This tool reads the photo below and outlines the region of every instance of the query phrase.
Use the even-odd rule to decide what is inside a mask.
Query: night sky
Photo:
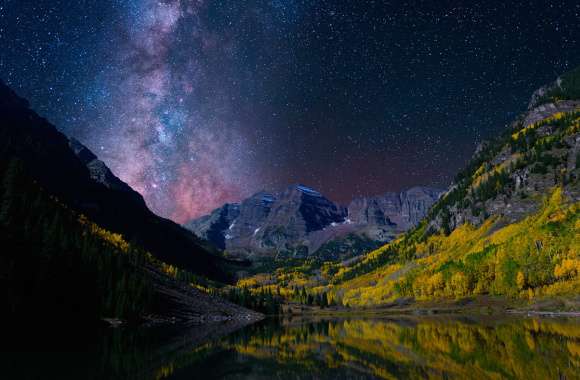
[[[295,182],[310,185],[336,201],[345,202],[359,195],[373,195],[417,185],[447,186],[458,169],[464,165],[480,140],[496,135],[525,107],[533,90],[580,63],[580,3],[576,1],[421,1],[207,0],[0,0],[0,78],[29,100],[35,110],[94,151],[120,177],[144,195],[149,206],[159,214],[180,222],[205,213],[227,201],[236,201],[261,189],[277,190]]]

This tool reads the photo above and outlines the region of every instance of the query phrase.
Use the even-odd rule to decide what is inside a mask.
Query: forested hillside
[[[0,257],[0,292],[3,302],[4,319],[21,324],[26,321],[38,324],[56,323],[69,325],[90,323],[108,318],[135,322],[179,320],[188,321],[201,321],[213,318],[249,320],[260,318],[257,314],[220,300],[196,289],[209,286],[208,280],[159,261],[136,244],[128,242],[119,234],[109,232],[62,203],[59,199],[48,193],[31,177],[21,160],[13,159],[0,165],[0,243],[3,248]]]
[[[381,304],[406,296],[422,299],[488,294],[531,299],[544,296],[564,295],[571,296],[578,294],[580,263],[580,104],[577,100],[579,69],[563,76],[546,91],[541,102],[532,99],[530,110],[516,121],[506,133],[481,147],[465,169],[457,176],[454,185],[431,210],[427,218],[413,231],[395,242],[369,254],[362,262],[339,270],[331,280],[334,295],[344,304],[355,305]]]

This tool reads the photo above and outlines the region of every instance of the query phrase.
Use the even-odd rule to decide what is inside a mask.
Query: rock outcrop
[[[113,174],[103,161],[99,160],[97,156],[85,146],[77,140],[73,138],[69,138],[69,146],[76,155],[87,168],[92,179],[110,189],[134,194],[137,199],[138,197],[144,206],[145,203],[141,196],[132,190],[132,188]]]
[[[442,192],[441,190],[427,187],[414,187],[400,193],[387,193],[381,196],[360,198],[353,200],[348,207],[349,219],[356,224],[387,225],[396,225],[397,230],[404,231],[417,224],[425,215],[434,202],[438,199]]]

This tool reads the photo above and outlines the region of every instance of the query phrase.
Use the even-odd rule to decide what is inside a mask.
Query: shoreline
[[[479,297],[470,297],[462,299],[447,299],[441,300],[419,301],[410,300],[404,304],[396,303],[373,307],[363,308],[349,308],[333,306],[326,308],[311,307],[303,305],[295,305],[286,312],[279,314],[283,317],[307,315],[320,316],[352,316],[356,315],[363,316],[400,315],[412,315],[416,316],[441,315],[521,315],[555,317],[580,317],[580,298],[561,298],[539,299],[532,303],[522,300],[491,296],[483,296]]]

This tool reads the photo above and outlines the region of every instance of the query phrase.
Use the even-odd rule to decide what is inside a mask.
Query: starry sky
[[[295,182],[309,185],[336,201],[345,203],[354,197],[400,190],[415,185],[447,186],[481,140],[495,136],[526,107],[532,91],[580,63],[580,3],[576,1],[516,1],[225,0],[0,0],[0,78],[29,100],[35,110],[95,152],[120,177],[143,195],[151,209],[180,223],[205,213],[225,202],[237,201],[259,190],[277,190]]]

